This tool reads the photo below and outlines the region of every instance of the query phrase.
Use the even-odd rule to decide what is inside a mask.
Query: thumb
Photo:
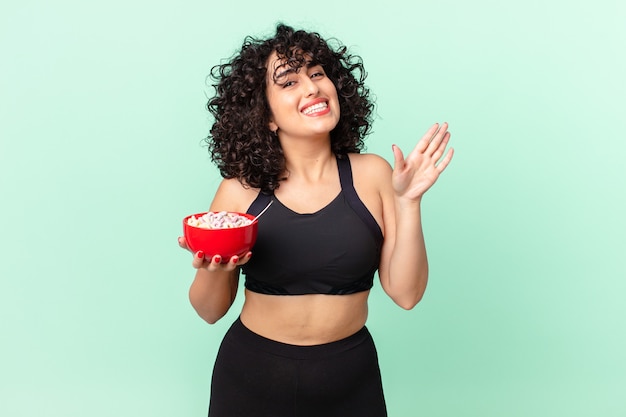
[[[397,145],[393,144],[392,146],[392,150],[394,155],[394,170],[398,169],[399,171],[403,168],[405,163],[403,154],[401,150]]]

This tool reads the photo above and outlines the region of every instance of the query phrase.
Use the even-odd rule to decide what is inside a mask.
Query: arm
[[[220,264],[220,261],[217,256],[210,260],[206,259],[201,255],[195,254],[193,259],[192,264],[197,270],[189,291],[189,298],[192,305],[200,317],[212,325],[225,315],[234,301],[238,289],[239,265],[246,262],[240,262],[234,257],[225,265]]]
[[[425,291],[428,278],[428,263],[421,221],[421,201],[424,194],[435,182],[449,163],[453,155],[453,149],[449,150],[440,162],[450,137],[445,123],[440,127],[436,124],[429,129],[406,159],[399,148],[394,145],[393,150],[395,163],[393,170],[389,172],[381,188],[381,197],[383,204],[383,216],[385,235],[379,271],[382,286],[387,294],[402,308],[411,309],[420,301]]]
[[[216,255],[211,259],[206,259],[202,253],[195,253],[191,264],[196,270],[195,278],[190,287],[189,298],[192,305],[200,317],[210,324],[215,323],[226,314],[234,301],[238,287],[240,266],[246,263],[251,257],[250,251],[241,259],[234,255],[227,264],[222,264],[220,255]],[[254,192],[245,188],[236,180],[222,180],[209,211],[230,211],[245,212],[254,197]],[[179,238],[179,246],[187,248],[184,238]]]

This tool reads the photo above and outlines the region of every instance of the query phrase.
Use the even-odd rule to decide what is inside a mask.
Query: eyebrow
[[[299,70],[302,66],[298,67],[291,67],[279,73],[275,74],[274,79],[275,81],[284,77],[292,73],[295,73],[299,71]],[[305,61],[305,65],[307,69],[314,67],[321,64],[317,61],[313,59]],[[287,65],[286,63],[282,65],[281,66],[281,67]]]
[[[290,68],[277,74],[275,74],[274,79],[277,80],[286,76],[289,74],[294,73],[296,72],[296,68]]]

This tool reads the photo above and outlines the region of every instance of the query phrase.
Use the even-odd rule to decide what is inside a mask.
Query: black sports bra
[[[252,249],[253,257],[243,267],[246,289],[257,293],[281,295],[324,294],[349,294],[369,290],[373,285],[373,278],[379,264],[383,237],[381,230],[374,218],[358,196],[353,186],[351,166],[348,155],[337,157],[341,191],[333,201],[315,213],[309,214],[299,214],[286,207],[272,194],[260,193],[247,211],[256,216],[273,199],[273,203],[259,220],[257,241]]]

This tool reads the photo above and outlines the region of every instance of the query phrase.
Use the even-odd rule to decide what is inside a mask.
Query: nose
[[[319,92],[319,88],[317,84],[309,77],[308,76],[303,74],[303,79],[302,84],[307,97],[310,96],[314,96],[318,94]]]

